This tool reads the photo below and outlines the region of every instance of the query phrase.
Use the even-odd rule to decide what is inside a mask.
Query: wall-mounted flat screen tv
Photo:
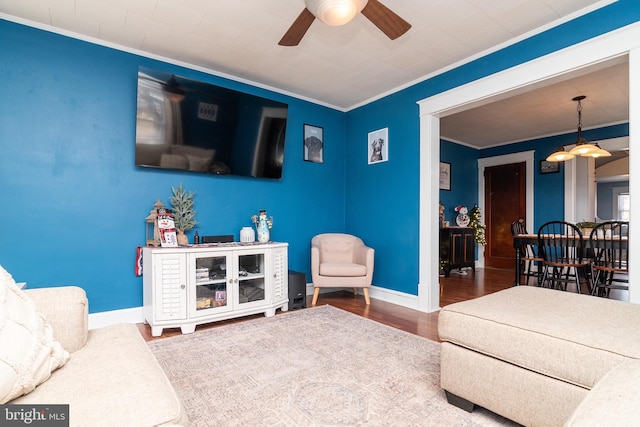
[[[233,175],[277,179],[281,179],[284,156],[284,147],[288,108],[287,104],[141,66],[138,74],[135,164],[139,166],[223,175]]]

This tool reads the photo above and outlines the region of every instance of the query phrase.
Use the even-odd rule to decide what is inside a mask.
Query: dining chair
[[[520,280],[519,283],[524,283],[528,285],[530,277],[535,277],[537,280],[537,285],[541,287],[543,274],[542,264],[543,266],[543,258],[537,255],[537,248],[530,244],[526,244],[519,248],[520,256],[520,270],[521,274],[525,279],[525,281]],[[511,230],[512,236],[529,234],[527,231],[524,219],[520,219],[511,223]]]
[[[589,294],[592,290],[590,274],[590,260],[584,256],[586,247],[580,229],[574,224],[563,221],[551,221],[542,225],[538,230],[539,254],[543,259],[544,272],[541,285],[554,289],[566,290],[568,284],[575,284],[576,292],[582,293],[581,289],[582,283],[585,283]]]
[[[600,224],[593,228],[590,235],[590,246],[593,250],[594,256],[592,264],[592,270],[593,282],[592,295],[609,297],[610,289],[628,290],[628,250],[629,222],[623,221],[609,221]]]

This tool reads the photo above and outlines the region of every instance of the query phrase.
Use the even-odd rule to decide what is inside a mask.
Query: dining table
[[[538,234],[518,234],[513,236],[513,243],[515,251],[515,275],[514,286],[518,286],[521,285],[520,279],[522,274],[521,269],[521,250],[525,245],[539,246]],[[590,240],[589,236],[583,234],[581,242],[586,243],[585,248],[596,248],[604,246],[607,239]],[[625,249],[628,244],[628,239],[624,237],[621,239],[616,239]],[[539,274],[542,270],[543,266],[539,262],[538,267]]]

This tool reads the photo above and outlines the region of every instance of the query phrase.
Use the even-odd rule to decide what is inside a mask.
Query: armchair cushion
[[[69,354],[58,341],[54,339],[52,327],[36,309],[35,305],[23,291],[18,288],[10,274],[0,266],[0,405],[17,397],[31,392],[40,384],[48,379],[53,371],[64,365],[69,359]]]
[[[356,264],[350,263],[330,263],[324,262],[320,264],[319,270],[319,274],[323,276],[342,277],[352,277],[365,276],[367,273],[365,265]]]

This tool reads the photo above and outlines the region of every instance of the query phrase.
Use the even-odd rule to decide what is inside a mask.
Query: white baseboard
[[[88,329],[95,329],[120,323],[144,323],[144,314],[143,307],[136,307],[132,308],[102,312],[88,314]]]
[[[370,297],[379,300],[399,305],[411,309],[418,310],[418,296],[392,290],[375,286],[370,287]],[[325,293],[334,292],[337,290],[343,290],[351,292],[353,288],[321,288],[320,293]],[[314,287],[312,283],[307,283],[306,292],[307,295],[313,295]],[[359,289],[359,294],[363,294],[362,289]]]
[[[411,309],[418,310],[418,296],[375,286],[370,287],[370,297],[373,298],[405,307]]]
[[[133,308],[116,310],[89,314],[88,319],[88,323],[89,329],[95,329],[120,323],[142,323],[145,321],[143,307],[135,307]],[[404,293],[388,289],[372,286],[370,289],[370,297],[376,299],[395,304],[408,308],[418,310],[418,296]],[[306,283],[306,295],[313,295],[314,288],[312,283]],[[341,288],[321,288],[321,293],[334,292]],[[351,291],[353,288],[344,288],[344,290]],[[358,293],[362,294],[361,288]]]

